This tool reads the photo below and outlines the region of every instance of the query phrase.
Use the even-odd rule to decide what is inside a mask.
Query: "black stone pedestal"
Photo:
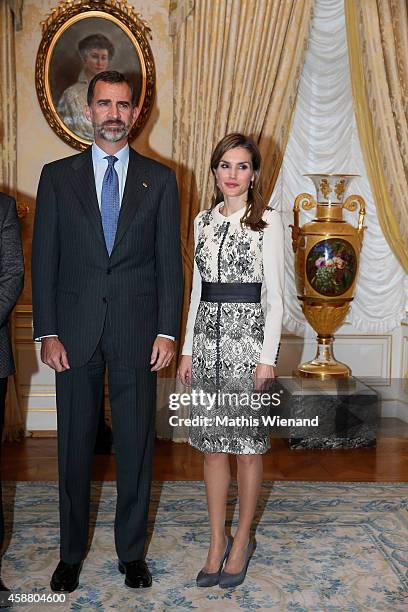
[[[294,377],[292,378],[279,378],[277,382],[281,387],[282,404],[280,412],[280,424],[288,427],[287,432],[290,448],[351,448],[372,447],[376,445],[377,427],[379,415],[379,401],[378,394],[366,385],[354,378],[336,380],[325,382]]]

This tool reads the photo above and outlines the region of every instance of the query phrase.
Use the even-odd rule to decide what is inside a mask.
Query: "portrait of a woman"
[[[78,77],[77,82],[65,89],[58,103],[57,110],[60,117],[68,128],[78,136],[86,140],[93,140],[93,129],[91,124],[84,114],[84,108],[86,104],[88,86],[91,79],[97,74],[108,69],[110,63],[114,55],[115,50],[113,45],[109,39],[103,34],[92,34],[79,41],[78,46],[78,52],[82,61],[82,69]]]
[[[265,388],[265,382],[273,379],[279,350],[283,312],[284,254],[283,229],[279,213],[267,207],[260,189],[261,156],[255,142],[245,135],[235,133],[225,136],[215,147],[210,161],[215,183],[211,209],[200,212],[194,221],[195,252],[192,290],[184,343],[179,368],[181,382],[194,388],[213,389],[217,392]],[[262,479],[262,455],[270,446],[268,429],[264,427],[218,425],[204,424],[190,428],[189,443],[204,453],[204,471],[211,535],[207,561],[197,577],[197,587],[216,586],[227,588],[243,583],[255,542],[249,537]],[[239,520],[234,538],[225,534],[227,492],[231,481],[229,455],[236,456],[239,499]],[[219,417],[219,423],[228,423],[224,417],[236,417],[239,412],[236,406],[218,400],[214,406],[191,406],[192,415]]]

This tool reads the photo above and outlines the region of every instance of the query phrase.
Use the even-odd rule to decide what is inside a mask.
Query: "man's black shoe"
[[[123,562],[119,561],[118,569],[123,574],[125,574],[125,585],[129,588],[135,589],[138,588],[149,588],[152,584],[152,577],[148,568],[144,560],[136,560],[131,562]]]
[[[82,568],[82,562],[74,564],[70,564],[60,561],[52,576],[50,584],[51,590],[55,592],[65,592],[69,593],[74,591],[78,586],[80,572]]]

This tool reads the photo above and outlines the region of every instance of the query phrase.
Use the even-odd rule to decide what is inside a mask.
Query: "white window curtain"
[[[349,70],[343,0],[316,0],[311,35],[300,82],[293,123],[280,174],[269,204],[282,212],[286,236],[285,252],[286,268],[285,310],[284,324],[287,331],[302,336],[311,334],[311,330],[304,318],[296,296],[294,276],[294,261],[289,224],[293,222],[292,206],[296,195],[302,192],[308,192],[315,196],[313,183],[302,174],[309,172],[343,172],[361,174],[351,184],[351,193],[360,194],[366,201],[366,230],[362,249],[360,271],[352,304],[346,319],[357,329],[364,332],[387,332],[399,325],[405,315],[408,291],[408,277],[392,253],[381,231],[363,160],[354,116],[351,84]],[[348,212],[343,216],[351,223],[356,225],[356,216]],[[303,221],[313,219],[314,213],[303,213]]]

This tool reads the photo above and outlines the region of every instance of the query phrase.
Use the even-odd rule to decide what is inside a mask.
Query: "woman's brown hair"
[[[229,150],[236,148],[243,148],[249,151],[251,158],[252,167],[254,174],[254,178],[248,190],[248,198],[245,213],[241,219],[241,223],[247,226],[252,230],[257,231],[265,228],[267,224],[262,218],[264,212],[267,207],[261,192],[260,187],[261,158],[259,150],[252,138],[239,133],[232,133],[227,135],[216,145],[211,158],[211,169],[215,177],[215,171],[224,155]],[[215,185],[211,208],[212,210],[219,202],[223,201],[224,197],[215,180]]]

